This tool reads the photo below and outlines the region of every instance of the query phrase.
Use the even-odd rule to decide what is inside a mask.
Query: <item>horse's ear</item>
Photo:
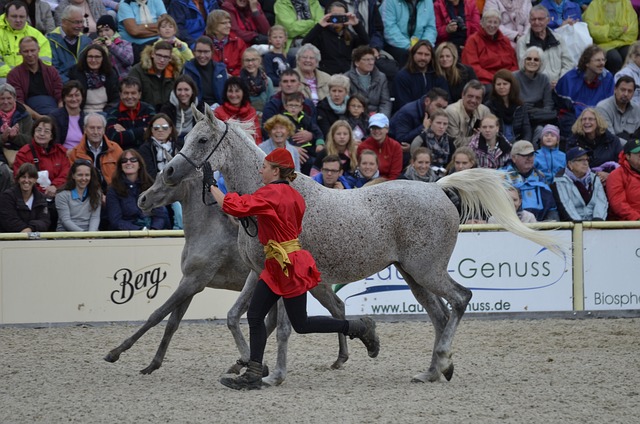
[[[192,103],[191,106],[192,112],[196,120],[197,123],[205,118],[205,115],[198,110],[195,103]],[[205,109],[210,109],[209,107],[205,102]]]
[[[205,114],[208,119],[211,123],[216,124],[217,120],[213,112],[209,106],[205,104]]]

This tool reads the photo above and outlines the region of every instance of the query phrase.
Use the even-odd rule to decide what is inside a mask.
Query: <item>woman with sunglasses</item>
[[[96,169],[90,161],[82,159],[74,161],[68,174],[66,183],[55,199],[55,203],[58,214],[57,231],[68,231],[72,232],[87,231],[98,231],[100,223],[102,196],[100,181]]]
[[[119,159],[119,165],[112,178],[112,182],[108,189],[106,199],[106,206],[110,229],[115,230],[169,229],[169,222],[166,207],[154,208],[149,215],[142,211],[137,204],[138,195],[152,186],[153,181],[147,172],[142,156],[135,149],[128,149],[123,152]]]
[[[154,180],[158,173],[162,171],[168,162],[176,155],[183,145],[183,143],[177,143],[177,132],[172,120],[165,113],[160,113],[152,117],[144,134],[144,143],[138,150],[144,161],[148,173]]]

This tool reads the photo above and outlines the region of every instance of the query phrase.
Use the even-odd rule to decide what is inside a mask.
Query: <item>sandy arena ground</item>
[[[153,329],[113,365],[101,358],[138,327],[131,325],[111,325],[95,327],[22,328],[0,327],[0,423],[324,423],[637,423],[640,416],[640,318],[619,319],[463,320],[454,343],[455,374],[452,380],[429,384],[410,383],[410,377],[428,366],[434,333],[429,322],[380,322],[378,326],[382,347],[378,359],[370,359],[358,341],[350,342],[350,359],[341,371],[328,368],[338,353],[334,335],[292,335],[289,347],[289,374],[282,386],[251,392],[234,392],[218,384],[219,375],[238,358],[227,327],[218,323],[189,323],[181,326],[173,340],[162,368],[147,377],[138,373],[152,358],[165,326]],[[274,342],[271,338],[266,357],[269,364],[274,362]]]

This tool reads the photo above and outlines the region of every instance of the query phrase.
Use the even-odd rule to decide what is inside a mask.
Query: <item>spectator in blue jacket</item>
[[[535,153],[534,167],[544,173],[545,177],[545,181],[550,187],[553,182],[555,175],[566,166],[566,156],[564,152],[559,149],[560,137],[560,133],[558,127],[549,124],[543,128],[540,143],[540,147]]]
[[[137,197],[144,191],[151,187],[153,180],[147,172],[143,158],[137,150],[129,149],[123,152],[118,161],[118,165],[106,195],[106,208],[110,229],[117,230],[170,229],[167,209],[163,206],[152,210],[150,214],[144,212],[137,206]]]
[[[198,100],[211,106],[215,104],[222,104],[223,100],[224,88],[227,78],[226,64],[214,61],[212,57],[214,47],[212,39],[206,36],[202,36],[197,39],[193,52],[195,57],[186,63],[183,68],[183,74],[191,76],[198,88]]]
[[[202,0],[197,2],[193,0],[174,0],[169,3],[168,10],[168,14],[172,16],[177,22],[179,31],[177,37],[189,45],[193,50],[197,39],[204,34],[206,26],[206,18],[211,11],[220,8],[217,0]]]
[[[433,0],[384,0],[379,8],[384,24],[384,49],[395,58],[400,66],[404,66],[410,55],[409,50],[413,44],[413,40],[426,40],[435,46],[437,34]]]
[[[579,4],[570,0],[542,0],[540,4],[548,9],[550,21],[549,22],[548,27],[554,30],[563,25],[567,24],[571,25],[582,20],[582,9]]]
[[[90,38],[82,33],[84,26],[84,10],[76,6],[69,5],[62,11],[61,20],[61,25],[47,35],[51,46],[52,54],[52,64],[58,71],[64,84],[70,79],[68,74],[69,70],[77,64],[80,53],[93,42]]]

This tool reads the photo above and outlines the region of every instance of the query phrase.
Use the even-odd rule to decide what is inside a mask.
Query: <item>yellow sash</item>
[[[301,250],[301,245],[298,239],[295,239],[280,243],[274,240],[269,240],[267,244],[264,247],[264,251],[266,255],[266,259],[276,259],[280,265],[284,273],[287,277],[289,276],[287,266],[287,264],[291,264],[288,254],[296,251]]]

